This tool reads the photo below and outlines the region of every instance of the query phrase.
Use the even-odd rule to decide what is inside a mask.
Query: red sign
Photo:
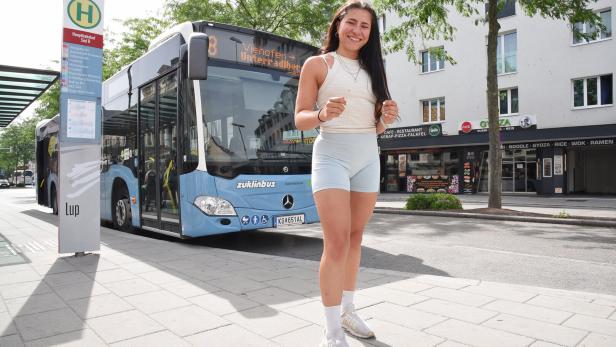
[[[467,133],[469,133],[472,129],[472,123],[470,121],[466,121],[462,123],[461,128],[462,132]]]
[[[101,35],[89,32],[72,29],[64,28],[63,39],[64,42],[81,45],[88,46],[96,48],[103,48],[103,36]]]

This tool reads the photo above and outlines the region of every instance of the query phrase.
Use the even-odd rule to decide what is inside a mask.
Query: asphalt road
[[[375,214],[368,226],[364,236],[362,266],[375,268],[528,285],[611,294],[616,294],[616,229],[562,225],[433,217]],[[143,237],[154,237],[175,242],[185,242],[212,247],[315,260],[320,258],[322,243],[319,224],[300,226],[223,235],[183,241],[151,233],[143,233]],[[0,211],[11,205],[27,211],[42,209],[35,204],[33,188],[0,190]]]

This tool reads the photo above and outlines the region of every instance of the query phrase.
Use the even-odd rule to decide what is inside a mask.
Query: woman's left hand
[[[385,100],[383,103],[382,115],[384,123],[389,124],[387,125],[391,124],[395,121],[398,116],[399,112],[398,107],[396,102],[392,100]]]

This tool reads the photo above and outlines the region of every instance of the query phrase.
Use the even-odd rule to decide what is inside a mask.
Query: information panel
[[[58,235],[59,253],[76,253],[100,250],[100,181],[101,101],[103,38],[103,0],[63,0],[63,35],[61,69],[60,119],[59,152],[59,231]]]

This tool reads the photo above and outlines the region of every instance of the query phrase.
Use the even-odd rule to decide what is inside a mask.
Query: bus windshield
[[[205,148],[207,169],[211,174],[229,178],[242,174],[309,174],[310,169],[312,145],[317,135],[316,130],[302,132],[295,129],[294,122],[294,111],[298,85],[298,77],[289,75],[283,72],[255,67],[219,63],[208,66],[208,79],[201,82],[201,99],[205,127]]]

